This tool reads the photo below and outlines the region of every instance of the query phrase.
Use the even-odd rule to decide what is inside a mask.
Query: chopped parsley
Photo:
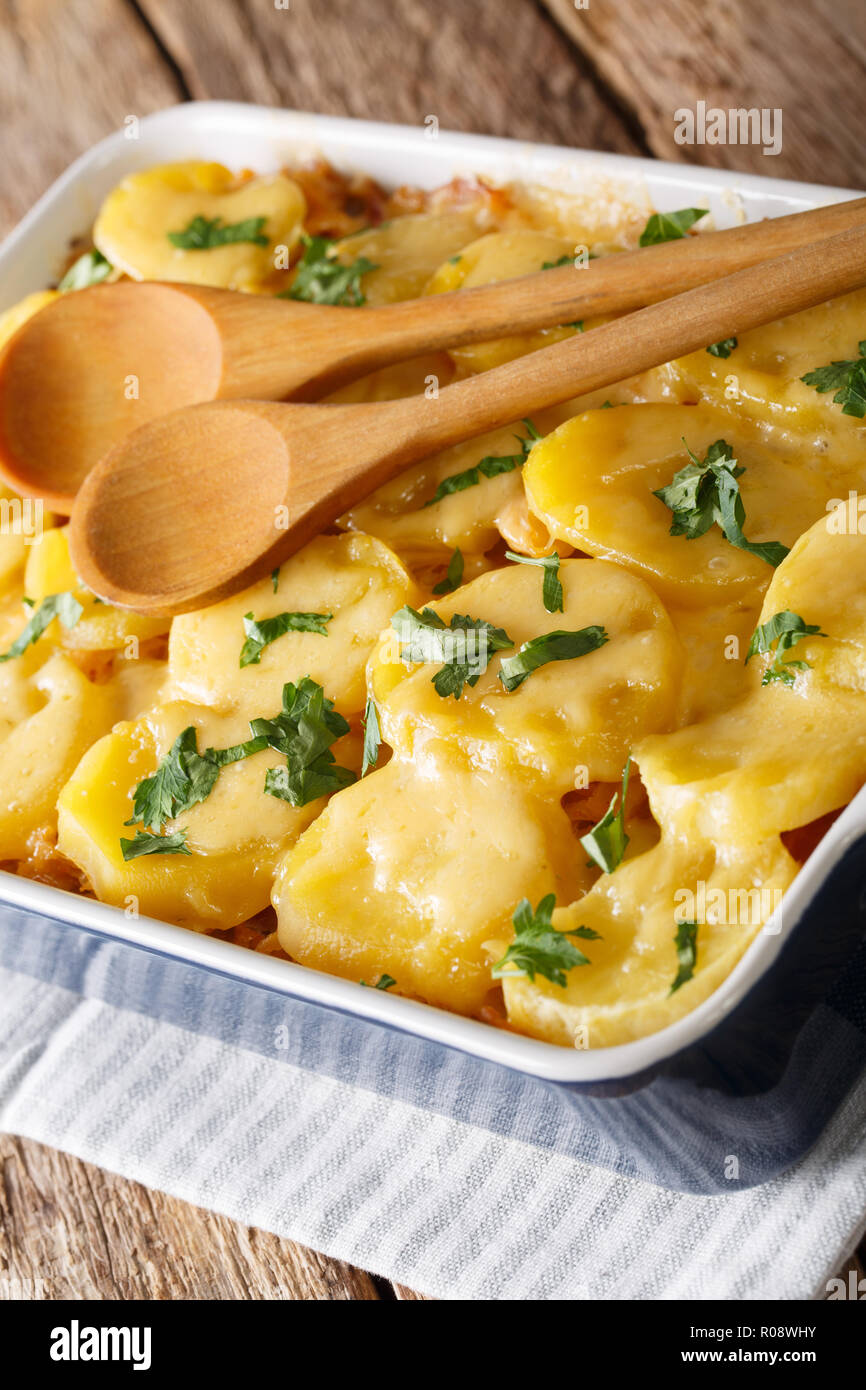
[[[259,663],[263,649],[288,632],[304,632],[327,636],[327,624],[334,616],[330,613],[285,612],[270,618],[256,620],[251,612],[244,615],[243,622],[246,638],[241,649],[239,663],[241,668]]]
[[[513,647],[513,642],[505,631],[483,620],[457,614],[452,615],[449,626],[427,606],[419,613],[407,605],[394,614],[391,625],[401,642],[401,659],[408,664],[415,662],[443,662],[431,681],[440,697],[460,697],[466,684],[474,687],[487,667],[490,659],[495,652]]]
[[[373,987],[377,990],[386,991],[390,989],[396,985],[396,980],[388,974],[382,974],[379,979]],[[368,987],[366,981],[361,980],[360,985],[364,987]]]
[[[183,230],[166,232],[168,239],[177,248],[187,250],[205,250],[238,243],[250,243],[262,246],[268,246],[268,238],[262,233],[266,220],[264,216],[252,217],[233,224],[224,224],[222,217],[209,219],[197,214]]]
[[[431,506],[449,495],[463,491],[480,483],[482,477],[489,479],[514,470],[522,466],[526,460],[532,447],[542,436],[530,419],[522,420],[529,437],[515,436],[521,447],[521,453],[504,456],[485,456],[475,465],[464,471],[448,476],[440,482],[433,497],[424,504],[425,507]]]
[[[564,988],[567,982],[566,972],[577,966],[587,965],[592,962],[567,939],[571,936],[587,940],[602,939],[593,929],[581,926],[571,931],[559,931],[552,926],[552,913],[556,905],[555,894],[549,894],[540,900],[534,913],[529,899],[523,898],[513,914],[515,939],[503,956],[492,968],[492,976],[496,979],[516,976],[527,977],[534,982],[537,974]]]
[[[502,660],[499,673],[499,679],[506,690],[510,692],[517,688],[528,676],[542,666],[552,662],[576,659],[602,647],[610,639],[602,626],[593,625],[577,631],[557,630],[530,640],[523,644],[515,654]]]
[[[517,563],[543,568],[543,581],[542,596],[545,609],[550,613],[563,611],[563,589],[558,573],[561,559],[555,550],[551,555],[538,558],[523,556],[509,550],[505,552],[507,558]]]
[[[819,394],[835,391],[833,402],[842,405],[842,413],[862,419],[866,413],[866,338],[858,343],[859,358],[847,361],[834,361],[829,364],[806,373],[801,379],[806,384],[814,387]]]
[[[580,842],[595,863],[606,873],[612,873],[622,861],[629,839],[625,831],[625,808],[631,761],[629,756],[623,770],[621,793],[615,792],[606,813],[590,832],[580,838]],[[620,803],[618,810],[614,809],[619,795]]]
[[[286,766],[267,769],[263,790],[298,807],[355,781],[355,773],[337,766],[329,745],[349,731],[349,725],[324,696],[323,688],[307,676],[297,684],[284,684],[281,711],[274,719],[251,719],[249,740],[223,749],[210,748],[198,753],[196,728],[190,725],[179,735],[153,775],[140,782],[133,792],[133,814],[127,825],[142,824],[150,834],[137,833],[134,841],[120,839],[125,860],[152,853],[191,853],[185,846],[186,829],[169,836],[160,835],[165,823],[205,800],[211,793],[222,768],[272,747],[286,757]]]
[[[680,210],[663,213],[655,213],[650,216],[639,239],[639,247],[646,247],[683,238],[694,224],[709,213],[707,208],[686,208]]]
[[[336,242],[324,237],[303,235],[304,253],[297,265],[295,277],[291,287],[279,296],[318,304],[357,307],[366,303],[360,283],[362,276],[380,267],[363,256],[346,266],[336,259]]]
[[[58,284],[58,291],[62,293],[79,290],[102,282],[111,274],[114,268],[104,255],[95,248],[80,256],[68,269]]]
[[[349,731],[349,725],[324,695],[323,688],[309,677],[304,677],[297,684],[287,683],[283,686],[282,711],[273,719],[254,719],[249,723],[254,740],[263,739],[267,745],[286,757],[286,765],[268,769],[265,780],[265,792],[298,807],[351,784],[357,779],[354,772],[336,764],[330,745]]]
[[[461,585],[464,571],[464,558],[458,546],[453,552],[450,558],[445,578],[433,587],[432,592],[438,595],[444,595],[452,592]]]
[[[37,642],[55,618],[59,619],[63,626],[69,629],[74,627],[83,613],[83,607],[71,591],[46,596],[40,603],[19,635],[5,653],[0,654],[0,663],[19,657],[31,645]]]
[[[565,253],[557,259],[543,262],[541,268],[543,270],[554,268],[573,263],[573,256],[569,253]]]
[[[120,844],[124,862],[146,855],[157,854],[177,854],[192,855],[186,844],[187,830],[182,829],[167,835],[152,834],[145,832],[137,831],[134,839],[120,838]]]
[[[271,577],[273,592],[275,595],[278,591],[280,576],[280,568],[278,565],[271,573]]]
[[[738,466],[730,446],[722,438],[711,445],[703,462],[686,446],[691,462],[677,472],[670,484],[653,492],[674,514],[669,534],[693,539],[705,534],[715,522],[731,544],[752,554],[774,567],[780,564],[788,553],[788,548],[777,542],[753,543],[747,540],[742,529],[745,519],[745,512],[737,480],[746,470]]]
[[[189,726],[178,735],[168,754],[163,757],[155,773],[138,784],[133,795],[133,814],[127,825],[141,824],[151,831],[159,831],[167,821],[205,800],[212,790],[222,767],[264,750],[268,746],[267,739],[253,737],[245,743],[221,750],[210,748],[200,755],[197,746],[197,731],[195,726]]]
[[[378,760],[381,738],[378,711],[375,701],[372,696],[367,699],[364,717],[364,735],[361,777],[365,776],[368,771],[374,768]]]
[[[706,348],[706,352],[715,357],[725,359],[729,358],[731,354],[738,346],[738,340],[736,335],[711,344]]]
[[[763,674],[762,685],[766,685],[774,681],[780,681],[789,685],[794,683],[794,671],[810,669],[810,663],[803,660],[786,660],[784,654],[803,638],[807,636],[827,637],[817,625],[806,624],[803,617],[786,609],[776,614],[764,624],[758,626],[752,636],[745,660],[746,665],[755,655],[771,653],[775,644],[772,661]]]
[[[697,941],[698,923],[685,921],[678,923],[674,942],[679,963],[679,968],[670,989],[669,993],[673,994],[685,983],[693,978],[697,955]]]

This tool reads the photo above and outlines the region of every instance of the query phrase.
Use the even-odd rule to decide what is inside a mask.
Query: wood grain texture
[[[12,1298],[107,1300],[379,1300],[380,1292],[370,1275],[294,1243],[148,1189],[32,1141],[2,1135],[0,1149],[0,1300]]]
[[[657,157],[856,188],[864,185],[862,127],[863,93],[866,78],[866,5],[860,0],[677,0],[648,5],[645,0],[590,0],[587,9],[577,9],[572,0],[543,0],[544,5],[571,38],[610,96],[637,126],[648,150]],[[676,109],[694,106],[699,99],[720,108],[780,108],[782,112],[782,152],[768,157],[755,145],[678,145],[674,139]]]
[[[183,90],[133,8],[123,0],[47,0],[0,0],[0,129],[3,133],[3,175],[0,184],[0,236],[5,234],[68,164],[96,141],[122,127],[125,115],[141,116],[182,99]]]
[[[631,153],[641,153],[625,121],[597,90],[568,41],[531,0],[499,0],[468,4],[463,0],[309,0],[291,0],[289,9],[278,9],[268,0],[211,0],[203,6],[185,0],[140,0],[141,8],[177,62],[192,96],[228,98],[363,118],[422,125],[426,117],[435,115],[441,127]]]

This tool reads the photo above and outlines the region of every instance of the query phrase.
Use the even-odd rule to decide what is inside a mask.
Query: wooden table
[[[706,164],[855,187],[863,187],[863,93],[866,82],[866,7],[861,0],[740,0],[590,0],[587,8],[559,0],[290,0],[286,9],[266,0],[25,0],[0,0],[0,127],[5,133],[0,232],[5,232],[76,155],[124,121],[185,99],[217,97],[420,125],[434,114],[442,127]],[[423,1296],[265,1233],[205,1212],[35,1144],[0,1139],[0,1281],[40,1279],[47,1298],[414,1299]],[[674,111],[701,101],[716,106],[782,109],[783,150],[771,157],[755,146],[705,145],[695,151],[675,143]]]

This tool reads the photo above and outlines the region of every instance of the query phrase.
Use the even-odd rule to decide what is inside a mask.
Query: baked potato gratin
[[[598,1049],[660,1030],[710,996],[768,922],[809,851],[866,779],[866,527],[858,505],[866,447],[866,291],[717,344],[612,388],[440,453],[381,488],[272,574],[236,597],[168,621],[114,609],[85,590],[70,563],[64,520],[7,491],[2,497],[0,640],[0,858],[7,870],[550,1042]],[[599,188],[585,193],[460,179],[434,192],[383,189],[320,164],[263,176],[193,161],[132,174],[110,193],[57,288],[30,297],[4,316],[3,340],[53,296],[119,277],[194,282],[354,309],[482,284],[702,231],[711,219],[700,207],[663,214]],[[422,393],[595,326],[592,320],[423,358],[375,373],[330,398],[357,401]]]

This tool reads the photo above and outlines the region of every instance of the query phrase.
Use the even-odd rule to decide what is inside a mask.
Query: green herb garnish
[[[738,338],[734,336],[719,341],[709,345],[706,349],[707,353],[715,357],[726,359],[730,357],[732,351],[738,347]]]
[[[278,566],[271,572],[271,576],[273,591],[276,595],[278,591],[280,576],[280,567]]]
[[[7,651],[0,655],[0,663],[19,657],[31,645],[37,642],[55,618],[59,619],[63,626],[70,630],[76,625],[84,610],[71,591],[46,596],[35,610],[26,625]]]
[[[693,978],[697,954],[697,940],[698,924],[694,922],[680,922],[677,926],[677,930],[674,941],[679,964],[679,969],[669,991],[670,995],[678,990],[683,984]]]
[[[432,593],[439,595],[444,595],[452,592],[461,585],[464,571],[464,558],[458,546],[453,552],[449,562],[446,577],[432,588]]]
[[[336,242],[327,238],[303,234],[304,255],[297,265],[295,277],[291,287],[279,296],[312,303],[356,307],[365,304],[365,296],[360,285],[361,276],[380,268],[365,257],[360,257],[347,266],[336,259]]]
[[[197,731],[195,726],[189,726],[178,735],[168,754],[163,757],[155,773],[138,784],[133,795],[133,814],[127,825],[141,824],[151,831],[160,831],[165,823],[206,799],[212,790],[221,768],[265,749],[269,745],[264,738],[252,738],[246,742],[222,750],[210,748],[200,755],[197,746]]]
[[[573,263],[573,256],[569,253],[565,253],[557,259],[543,262],[541,268],[543,270],[554,268]]]
[[[480,483],[482,477],[489,479],[514,470],[522,466],[526,460],[532,447],[542,436],[530,419],[524,419],[523,423],[528,432],[528,437],[515,436],[521,446],[521,453],[504,456],[486,456],[471,468],[447,477],[440,482],[433,497],[424,504],[425,507],[432,506],[446,496],[463,491]]]
[[[349,731],[349,723],[333,708],[333,702],[325,698],[323,688],[309,677],[305,677],[296,684],[286,683],[283,688],[281,713],[273,719],[252,719],[250,728],[255,740],[263,739],[267,745],[285,756],[287,765],[269,769],[266,775],[264,791],[300,808],[317,798],[349,785],[356,780],[356,773],[336,764],[330,746]]]
[[[167,835],[152,834],[145,832],[137,831],[134,839],[120,838],[120,845],[124,861],[128,862],[144,855],[161,854],[177,854],[192,855],[186,844],[187,830],[182,829]]]
[[[747,541],[742,529],[746,517],[737,479],[746,471],[737,465],[730,446],[722,438],[712,443],[703,462],[686,446],[691,462],[676,473],[672,483],[653,492],[674,514],[669,534],[693,539],[705,534],[715,522],[730,543],[756,556],[772,566],[778,566],[788,553],[788,548],[777,542],[754,543]]]
[[[763,674],[762,686],[778,680],[786,684],[794,684],[794,671],[810,669],[810,663],[803,660],[786,660],[784,654],[803,638],[807,636],[827,637],[817,625],[806,624],[803,617],[786,609],[776,614],[764,624],[757,627],[751,639],[745,661],[746,665],[755,655],[770,653],[775,645],[772,662]]]
[[[600,935],[590,928],[581,926],[571,931],[559,931],[552,926],[552,913],[556,905],[555,894],[549,894],[540,900],[534,914],[529,900],[525,898],[520,902],[513,915],[515,939],[501,959],[492,966],[492,978],[506,978],[510,976],[528,977],[533,983],[537,974],[564,988],[567,982],[565,973],[574,967],[591,964],[590,960],[568,940],[569,935],[586,940],[600,940]]]
[[[262,246],[268,246],[268,238],[262,233],[266,220],[264,216],[252,217],[233,224],[224,224],[222,218],[207,219],[202,215],[196,215],[183,230],[166,233],[170,242],[177,248],[187,250],[205,250],[236,243],[250,243]]]
[[[327,624],[334,618],[331,613],[285,612],[270,618],[256,620],[251,612],[244,615],[243,623],[246,638],[241,649],[239,664],[241,668],[260,662],[261,654],[266,647],[288,632],[304,632],[327,636]]]
[[[370,769],[374,768],[378,760],[381,738],[378,711],[375,701],[372,696],[367,699],[364,717],[364,732],[363,753],[361,775],[362,779]]]
[[[514,655],[503,659],[500,666],[499,679],[507,691],[514,691],[531,673],[550,662],[569,660],[583,656],[603,646],[610,639],[602,626],[593,625],[577,631],[556,630],[525,642]]]
[[[550,555],[538,558],[523,556],[511,551],[506,551],[506,557],[516,563],[539,567],[544,570],[542,595],[544,607],[550,613],[563,611],[563,589],[558,574],[560,563],[559,553],[555,551]]]
[[[655,213],[650,216],[639,239],[639,247],[646,247],[683,238],[694,224],[708,214],[708,209],[696,208],[687,208],[664,213]]]
[[[614,793],[607,811],[600,821],[585,835],[579,841],[595,863],[606,873],[612,873],[622,861],[630,837],[625,833],[625,808],[631,761],[629,756],[624,768],[620,793]],[[615,810],[618,795],[620,799],[619,809]]]
[[[807,373],[800,379],[806,384],[813,387],[820,393],[835,391],[833,402],[841,405],[843,414],[863,418],[866,413],[866,338],[858,343],[859,358],[847,361],[835,361]]]
[[[396,980],[388,974],[382,974],[379,979],[373,987],[378,990],[387,991],[396,985]],[[368,987],[366,981],[360,980],[360,985],[364,987]]]
[[[95,248],[80,256],[68,269],[58,284],[58,291],[63,293],[82,289],[102,282],[112,273],[113,267],[104,255]]]
[[[401,659],[408,664],[415,662],[437,662],[444,663],[431,680],[440,698],[460,697],[466,684],[475,686],[495,652],[513,647],[513,642],[505,631],[482,620],[459,614],[452,615],[449,626],[427,606],[419,613],[407,605],[394,615],[391,625],[401,642]]]

